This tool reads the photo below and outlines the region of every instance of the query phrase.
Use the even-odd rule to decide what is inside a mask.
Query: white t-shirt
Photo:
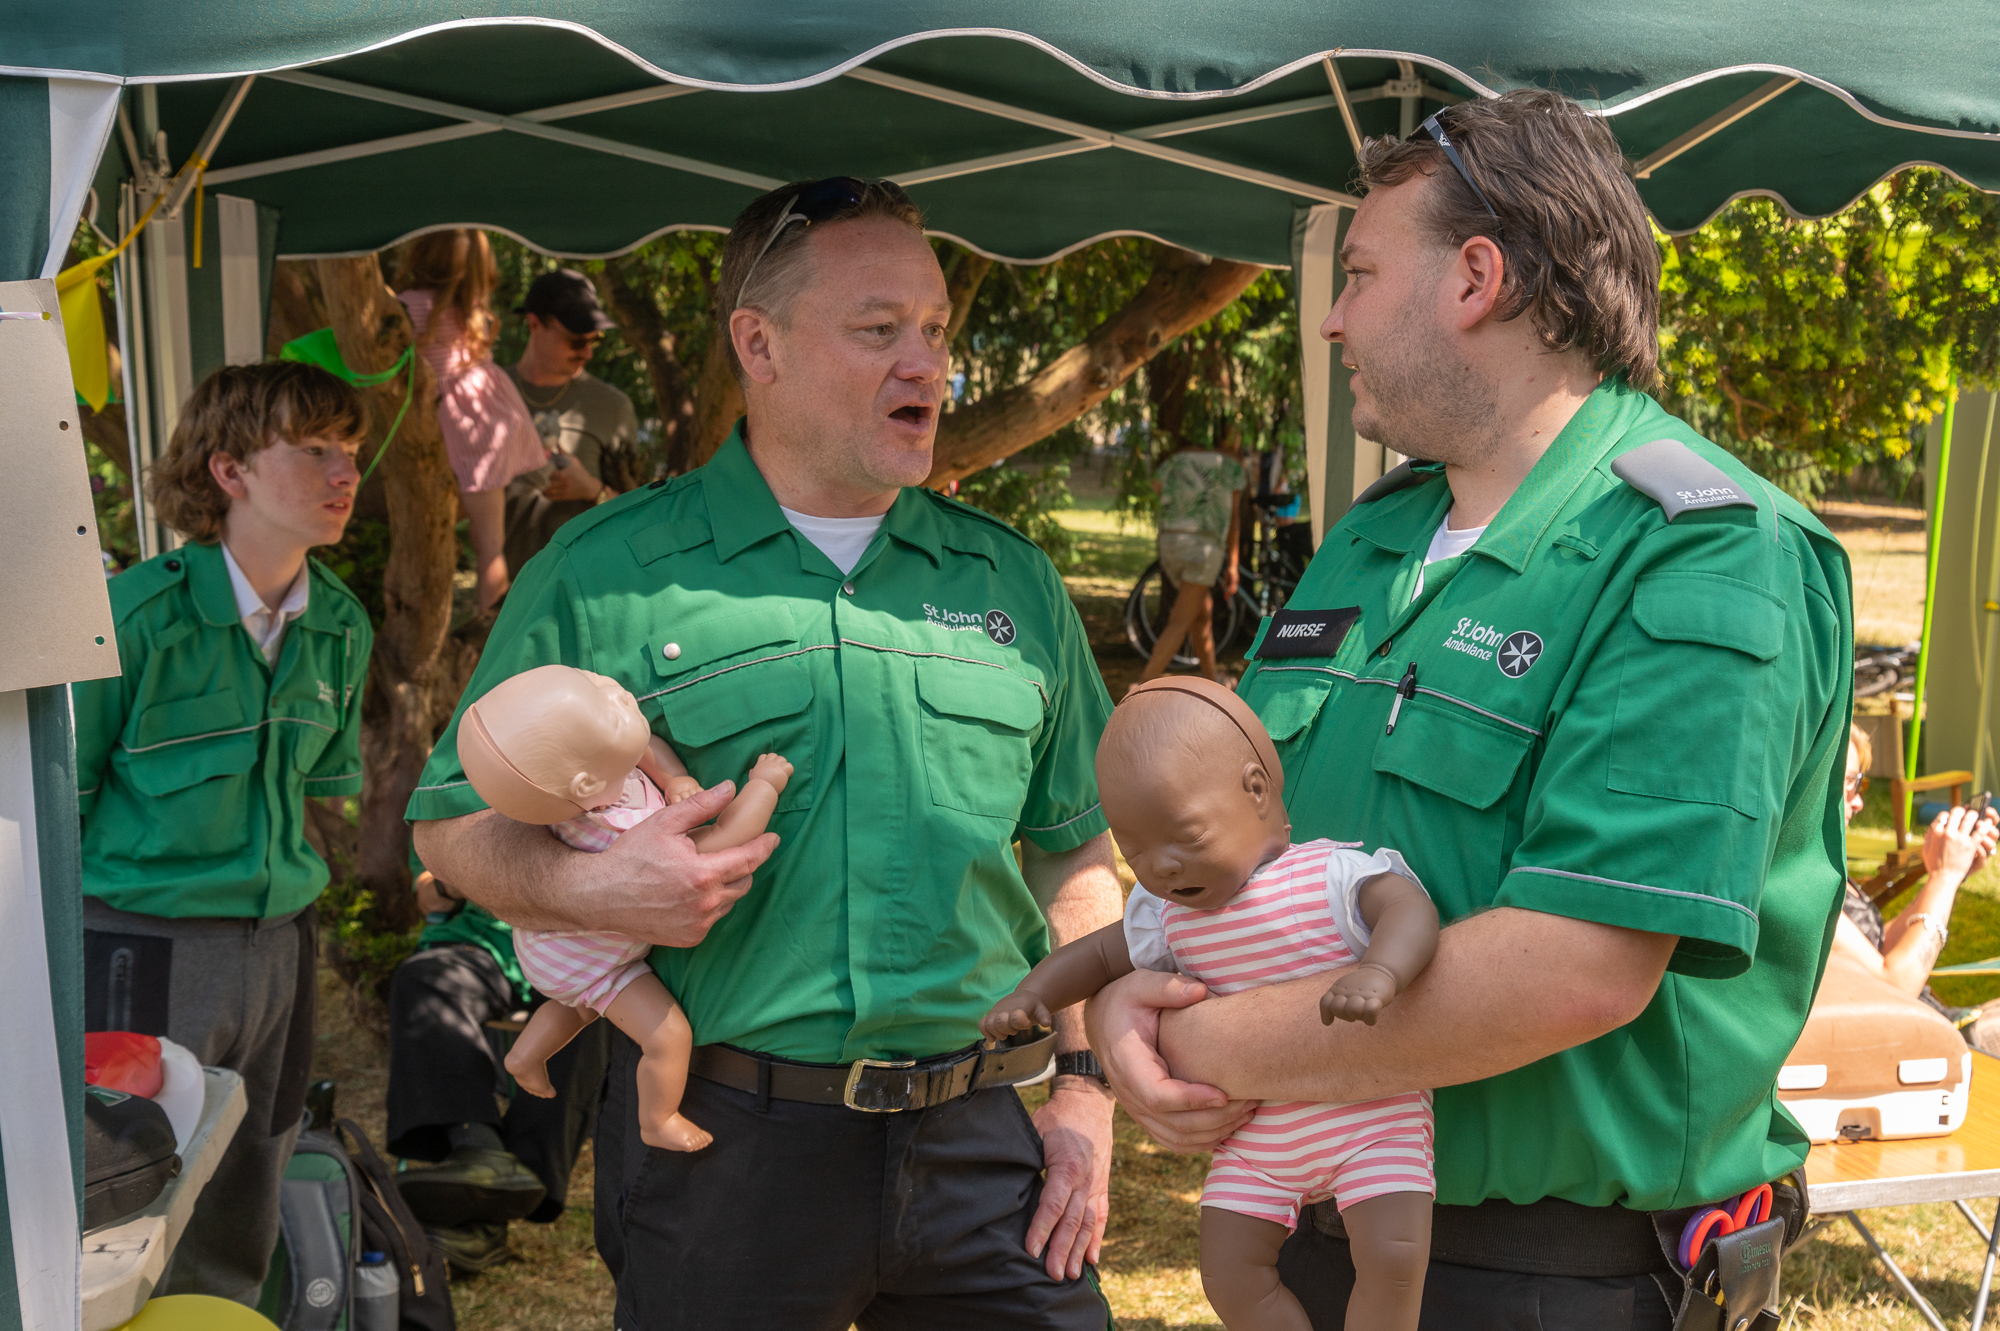
[[[1373,855],[1345,846],[1335,849],[1328,860],[1326,879],[1327,900],[1335,923],[1352,954],[1359,960],[1366,952],[1373,934],[1361,914],[1358,898],[1361,882],[1383,873],[1397,873],[1427,890],[1398,851],[1382,847]],[[1128,954],[1135,968],[1168,972],[1178,971],[1165,931],[1163,908],[1167,903],[1138,884],[1127,897],[1124,925]]]
[[[781,506],[781,511],[794,528],[824,553],[843,575],[851,572],[868,548],[886,515],[856,518],[832,518],[810,515]]]
[[[1424,557],[1423,566],[1460,555],[1470,549],[1484,533],[1486,526],[1456,530],[1449,529],[1449,514],[1436,530]],[[1423,568],[1421,567],[1411,598],[1413,602],[1422,594],[1424,586]]]
[[[244,627],[270,664],[274,665],[289,623],[303,614],[307,607],[309,595],[309,567],[303,563],[276,611],[267,607],[236,562],[225,543],[219,542]]]

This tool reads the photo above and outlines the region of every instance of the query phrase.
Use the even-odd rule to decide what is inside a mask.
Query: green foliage
[[[403,931],[383,929],[374,906],[375,893],[361,886],[350,856],[343,847],[332,847],[331,880],[316,904],[322,928],[335,943],[336,963],[346,979],[361,993],[385,999],[391,975],[398,964],[415,950],[422,926]],[[345,805],[345,815],[351,828],[358,820],[358,799],[350,798]]]
[[[94,444],[85,440],[86,465],[93,494],[93,505],[101,547],[116,563],[121,570],[138,561],[139,555],[131,484],[123,472]]]
[[[958,498],[1002,519],[1040,546],[1060,572],[1068,572],[1075,563],[1075,536],[1053,514],[1075,506],[1068,484],[1070,465],[1065,461],[1053,461],[1033,470],[1002,463],[967,476],[959,482]]]
[[[2000,209],[1993,198],[1935,169],[1912,169],[1884,181],[1843,214],[1813,223],[1794,220],[1768,199],[1742,199],[1692,236],[1662,239],[1662,402],[1773,481],[1803,498],[1823,491],[1828,477],[1867,463],[1884,468],[1886,480],[1907,479],[1902,460],[1925,423],[1942,411],[1953,374],[1991,382],[2000,353]]]

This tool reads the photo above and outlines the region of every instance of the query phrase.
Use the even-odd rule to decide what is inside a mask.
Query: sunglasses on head
[[[788,225],[799,221],[809,226],[834,218],[859,206],[870,188],[870,182],[851,176],[839,176],[821,179],[802,186],[791,198],[748,268],[737,289],[739,294],[750,289],[750,278]],[[884,180],[872,182],[896,203],[906,204],[910,201],[902,188],[893,182]]]
[[[1484,192],[1472,177],[1463,160],[1439,121],[1440,112],[1432,115],[1423,122],[1421,128],[1433,139],[1488,213],[1492,216],[1497,226],[1500,222],[1499,215]]]

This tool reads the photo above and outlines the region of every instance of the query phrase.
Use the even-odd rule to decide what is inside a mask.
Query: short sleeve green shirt
[[[192,545],[146,560],[109,583],[123,675],[72,685],[83,834],[83,892],[117,909],[160,917],[276,918],[310,905],[328,883],[329,870],[304,837],[306,798],[356,794],[361,790],[360,707],[373,636],[364,610],[344,585],[318,561],[310,561],[308,608],[287,629],[276,665],[269,665],[244,628],[220,545]]]
[[[697,1038],[814,1062],[935,1055],[975,1042],[978,1018],[1049,950],[1045,921],[1011,850],[1020,835],[1051,853],[1074,849],[1105,830],[1094,781],[1094,750],[1110,706],[1079,619],[1056,572],[1039,550],[996,519],[924,489],[903,491],[859,564],[846,577],[788,523],[738,435],[706,467],[632,492],[565,526],[517,580],[464,700],[525,669],[558,661],[614,677],[634,694],[652,725],[704,784],[741,779],[760,752],[780,752],[796,767],[769,826],[782,840],[748,892],[695,949],[655,948],[651,963],[687,1011]],[[414,820],[451,818],[484,808],[456,762],[456,723],[440,740],[407,811]]]
[[[1353,508],[1328,535],[1289,604],[1292,610],[1355,609],[1359,617],[1330,657],[1265,653],[1263,630],[1241,689],[1279,742],[1295,838],[1330,836],[1403,851],[1449,922],[1490,907],[1515,907],[1680,937],[1667,976],[1642,1016],[1616,1032],[1499,1077],[1436,1091],[1439,1202],[1555,1198],[1656,1210],[1716,1199],[1783,1174],[1805,1160],[1807,1140],[1774,1099],[1775,1075],[1800,1035],[1831,937],[1845,878],[1840,776],[1850,702],[1851,600],[1846,555],[1819,522],[1618,378],[1595,391],[1468,553],[1430,565],[1412,602],[1420,562],[1452,499],[1441,473],[1421,468],[1414,484]],[[1661,438],[1683,443],[1756,503],[1686,511],[1669,523],[1660,504],[1610,470],[1618,456]],[[1387,720],[1410,665],[1416,681],[1391,734]]]

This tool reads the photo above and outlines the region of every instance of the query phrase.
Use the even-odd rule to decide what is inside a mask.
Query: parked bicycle
[[[1242,536],[1238,591],[1233,597],[1216,599],[1211,623],[1217,657],[1221,657],[1246,629],[1252,636],[1260,619],[1285,606],[1310,557],[1310,525],[1303,523],[1279,524],[1272,516],[1273,510],[1291,505],[1292,495],[1257,496],[1249,501],[1249,524]],[[1156,559],[1143,571],[1126,601],[1125,628],[1128,641],[1140,658],[1147,660],[1172,611],[1178,593]],[[1184,647],[1172,660],[1177,667],[1190,668],[1197,664],[1193,651]]]
[[[1890,691],[1906,681],[1913,680],[1921,644],[1913,643],[1897,648],[1862,646],[1856,648],[1854,668],[1854,697],[1859,698],[1870,697]]]

